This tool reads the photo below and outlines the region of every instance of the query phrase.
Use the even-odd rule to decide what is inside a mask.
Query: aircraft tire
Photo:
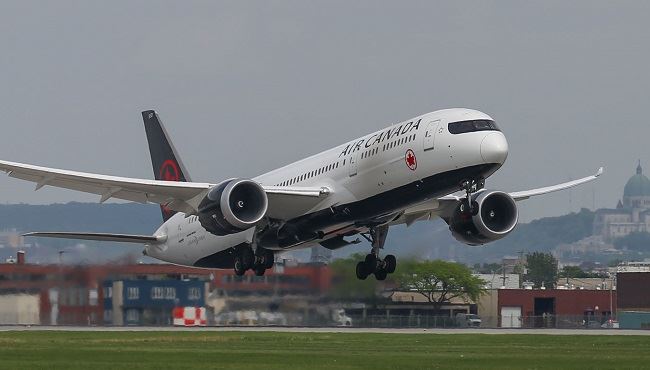
[[[241,257],[237,256],[236,258],[235,256],[234,267],[234,271],[237,276],[243,276],[245,273],[247,269],[245,269],[242,261]]]
[[[387,255],[384,260],[385,262],[385,269],[388,274],[391,274],[395,272],[396,267],[397,263],[396,258],[394,255]]]
[[[264,276],[266,269],[264,266],[258,266],[254,268],[255,275],[258,276]]]
[[[386,270],[382,269],[379,269],[374,273],[377,281],[382,281],[386,279],[388,274]]]
[[[251,248],[246,247],[242,249],[240,253],[241,255],[241,260],[243,265],[244,271],[253,268],[254,259],[254,255]]]
[[[271,250],[267,250],[265,251],[264,260],[264,267],[267,269],[269,269],[273,267],[274,263],[274,254]]]
[[[368,276],[369,275],[367,271],[366,263],[362,261],[356,265],[356,275],[359,280],[365,280]]]
[[[377,269],[377,264],[378,260],[376,255],[372,253],[369,253],[365,258],[365,262],[367,274],[371,274],[375,272]]]

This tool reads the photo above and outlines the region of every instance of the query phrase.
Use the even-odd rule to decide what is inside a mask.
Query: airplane
[[[193,182],[157,113],[152,110],[142,112],[154,172],[155,180],[119,177],[57,169],[4,161],[0,161],[0,169],[12,177],[36,183],[36,191],[48,185],[99,195],[101,204],[112,198],[143,203],[158,203],[161,208],[163,223],[153,235],[135,235],[77,232],[32,232],[24,235],[31,236],[134,243],[144,245],[143,254],[173,264],[204,268],[232,268],[238,277],[251,270],[259,277],[274,265],[275,253],[318,245],[333,250],[360,242],[349,239],[359,234],[370,242],[371,250],[356,266],[356,277],[363,280],[372,275],[380,281],[395,271],[397,261],[394,255],[381,256],[389,227],[402,224],[409,226],[418,221],[439,217],[448,224],[451,234],[460,242],[473,246],[480,246],[504,237],[513,231],[518,222],[518,202],[532,197],[573,187],[595,180],[604,172],[602,166],[594,175],[557,185],[510,193],[485,189],[485,181],[503,165],[508,155],[508,144],[505,136],[490,116],[477,110],[456,108],[435,111],[401,122],[253,178],[232,178],[217,182]]]

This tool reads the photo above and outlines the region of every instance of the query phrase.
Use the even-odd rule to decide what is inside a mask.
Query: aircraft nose
[[[508,152],[508,145],[504,135],[500,132],[492,132],[485,136],[481,144],[480,148],[481,156],[485,163],[494,163],[503,164],[507,158]]]

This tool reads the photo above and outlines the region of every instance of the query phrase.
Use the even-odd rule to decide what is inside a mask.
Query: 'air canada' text
[[[421,121],[421,119],[416,122],[413,121],[395,126],[378,133],[372,135],[366,138],[361,139],[357,142],[349,143],[340,154],[339,158],[363,149],[369,148],[374,145],[378,145],[383,142],[389,140],[394,139],[418,129]]]

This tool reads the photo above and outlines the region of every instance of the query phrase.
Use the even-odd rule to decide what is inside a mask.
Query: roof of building
[[[624,191],[624,196],[628,197],[641,196],[650,196],[650,181],[642,172],[642,168],[640,162],[639,163],[636,170],[636,174],[629,179],[625,186]]]

